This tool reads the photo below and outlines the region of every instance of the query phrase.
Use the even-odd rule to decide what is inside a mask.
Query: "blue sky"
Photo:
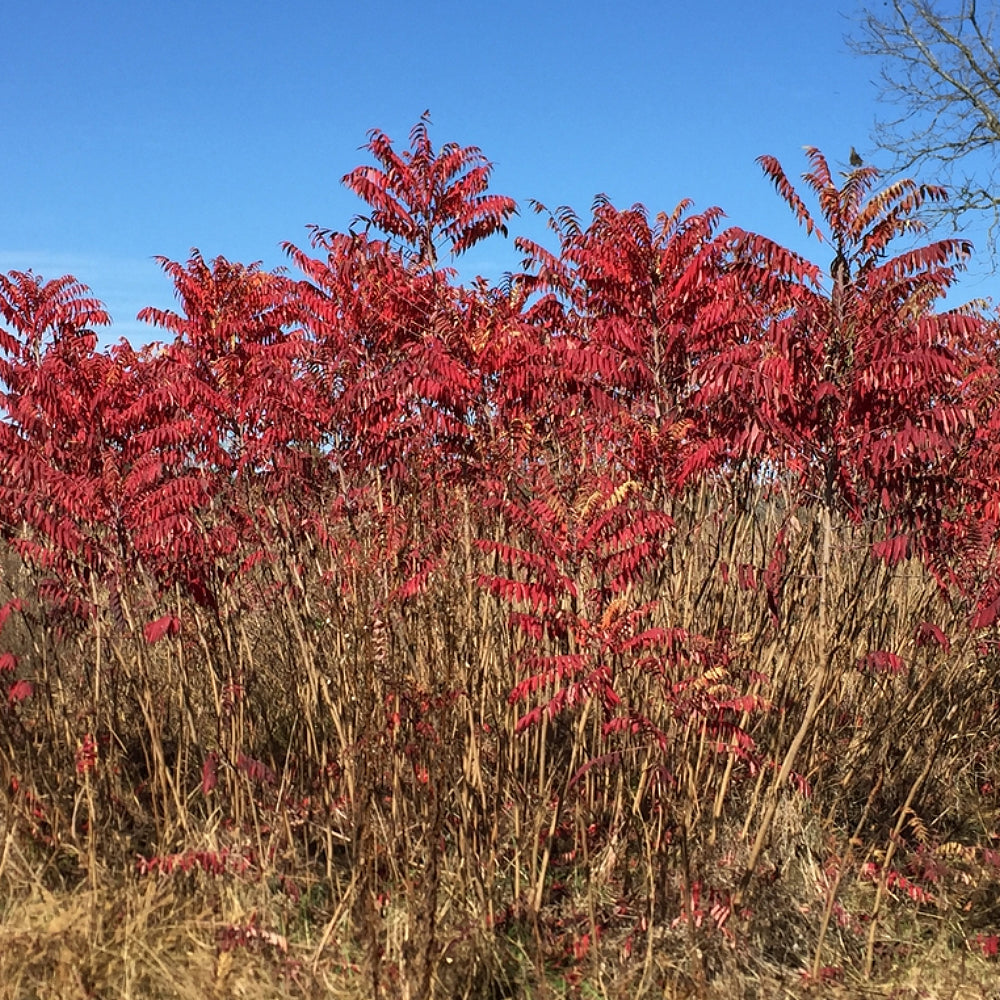
[[[699,209],[719,204],[733,223],[765,233],[822,260],[826,251],[809,245],[753,160],[773,153],[795,177],[806,167],[802,146],[816,145],[845,167],[851,144],[867,155],[876,112],[878,65],[851,54],[845,42],[857,0],[703,0],[698,4],[658,0],[482,3],[477,0],[276,2],[41,0],[4,6],[0,118],[0,270],[32,268],[47,277],[72,272],[106,302],[116,322],[108,339],[150,340],[158,335],[133,319],[143,305],[171,306],[173,293],[152,257],[187,258],[190,249],[273,267],[285,263],[281,240],[306,244],[308,223],[345,230],[362,206],[338,179],[367,158],[359,149],[371,127],[379,127],[405,146],[410,126],[429,108],[433,141],[478,145],[495,164],[494,190],[515,197],[522,209],[510,232],[545,239],[527,199],[586,212],[598,191],[622,206],[642,201],[654,214],[689,196]],[[511,242],[491,241],[462,260],[462,274],[496,277],[518,264]],[[963,298],[991,294],[992,277],[964,279]]]

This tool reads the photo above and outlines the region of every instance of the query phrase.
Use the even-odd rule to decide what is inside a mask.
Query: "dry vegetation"
[[[30,606],[8,620],[3,636],[34,685],[34,696],[4,710],[0,979],[9,997],[354,996],[456,997],[797,996],[822,983],[822,995],[989,996],[1000,986],[993,946],[1000,924],[996,655],[983,635],[969,636],[920,566],[906,561],[891,571],[870,559],[856,528],[835,523],[824,609],[816,585],[819,523],[799,520],[792,529],[780,627],[775,627],[762,589],[741,589],[737,573],[724,582],[719,564],[759,566],[781,519],[777,502],[753,497],[752,512],[674,509],[686,543],[673,545],[647,595],[660,598],[655,623],[729,641],[725,666],[690,661],[687,678],[695,689],[758,695],[740,720],[754,747],[738,755],[693,711],[680,712],[647,672],[624,673],[620,693],[667,734],[667,752],[631,733],[609,742],[593,702],[516,734],[517,708],[509,704],[525,642],[510,626],[502,604],[472,582],[490,558],[468,543],[489,529],[470,504],[452,512],[468,519],[424,594],[384,610],[378,525],[356,527],[374,569],[346,595],[330,584],[327,556],[287,547],[267,570],[245,575],[239,585],[272,597],[251,616],[238,592],[216,616],[188,604],[177,607],[181,630],[150,645],[142,633],[143,607],[154,600],[136,581],[121,601],[124,626],[109,613],[72,634]],[[898,650],[907,666],[901,673],[857,665],[871,648]],[[920,642],[925,621],[966,640]]]
[[[588,226],[566,209],[552,215],[559,253],[519,240],[525,268],[503,288],[459,286],[437,260],[504,228],[514,202],[486,193],[490,166],[474,147],[431,147],[423,118],[402,155],[377,131],[368,147],[380,165],[347,175],[385,239],[316,230],[313,256],[288,248],[303,281],[224,261],[165,262],[182,310],[142,313],[173,338],[163,347],[95,349],[104,308],[73,280],[0,274],[0,538],[0,998],[355,997],[369,1000],[857,996],[920,1000],[1000,997],[1000,605],[996,325],[978,310],[933,311],[969,250],[960,239],[888,256],[922,202],[943,193],[904,182],[876,192],[877,171],[863,165],[837,179],[815,149],[806,176],[836,254],[830,274],[752,233],[717,230],[718,211],[657,217],[597,200]],[[775,160],[763,169],[811,234],[820,230]]]

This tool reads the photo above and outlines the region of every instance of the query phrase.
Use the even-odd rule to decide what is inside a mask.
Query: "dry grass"
[[[987,954],[1000,929],[1000,819],[996,656],[989,636],[970,635],[919,566],[874,564],[862,530],[802,513],[792,521],[779,504],[758,495],[719,513],[697,496],[673,510],[680,541],[634,600],[660,599],[652,624],[685,628],[729,649],[725,672],[689,678],[699,691],[721,683],[768,701],[737,719],[756,742],[749,757],[710,734],[703,715],[679,713],[654,675],[619,664],[619,693],[667,734],[668,754],[636,732],[609,743],[593,702],[516,734],[517,709],[508,704],[527,640],[510,628],[506,609],[474,584],[489,558],[471,543],[500,529],[466,501],[441,512],[458,526],[425,592],[404,601],[387,597],[405,575],[405,553],[392,550],[383,520],[355,526],[336,552],[287,536],[257,569],[220,589],[220,606],[211,612],[137,582],[86,629],[27,607],[2,636],[35,694],[0,713],[0,997],[329,997],[406,998],[866,996],[900,1000],[1000,996],[1000,965]],[[762,587],[740,586],[736,566],[765,568],[781,526],[790,541],[777,627]],[[182,632],[151,645],[141,637],[144,622],[175,612]],[[906,662],[902,673],[857,668],[871,650],[892,650]],[[950,633],[948,650],[915,639],[925,620]],[[30,572],[7,572],[8,587],[29,594]],[[89,734],[96,748],[92,767],[80,750]]]

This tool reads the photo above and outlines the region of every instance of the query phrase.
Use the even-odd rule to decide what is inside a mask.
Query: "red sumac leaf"
[[[11,613],[22,609],[22,603],[20,599],[15,598],[0,606],[0,629],[2,629],[8,618]]]
[[[768,706],[767,702],[758,696],[748,694],[746,695],[739,695],[729,700],[724,707],[740,713],[751,712],[761,709],[766,710]]]
[[[945,653],[949,652],[951,647],[951,643],[949,638],[940,627],[929,622],[923,622],[917,627],[915,640],[918,647],[927,646],[933,642],[942,648]]]
[[[976,943],[981,950],[983,955],[988,958],[997,958],[1000,947],[1000,937],[996,934],[987,934],[979,933],[976,937]]]
[[[895,566],[909,555],[909,538],[905,535],[897,535],[875,543],[872,547],[872,553],[875,558],[883,560],[889,566]]]
[[[539,723],[542,717],[544,706],[537,706],[517,720],[515,728],[515,732],[519,734]]]
[[[0,655],[0,672],[11,672],[15,670],[17,666],[17,658],[14,653],[5,652]]]
[[[213,751],[208,754],[203,763],[201,788],[203,795],[207,795],[216,787],[218,780],[217,773],[218,755]]]
[[[584,763],[573,775],[570,780],[568,788],[572,788],[591,770],[595,768],[610,767],[620,765],[623,757],[622,751],[613,751],[594,758]]]
[[[154,644],[166,636],[177,636],[180,631],[180,619],[173,615],[168,614],[148,623],[144,627],[144,636],[148,644]]]
[[[899,675],[905,668],[905,663],[901,657],[894,653],[884,650],[877,650],[868,653],[858,661],[858,670],[869,670],[874,673]]]
[[[983,606],[973,615],[970,621],[971,627],[975,629],[988,628],[994,624],[1000,616],[1000,594],[994,600]]]
[[[8,700],[10,704],[15,704],[23,701],[30,697],[33,693],[33,686],[30,681],[19,679],[12,684],[8,691]]]
[[[277,784],[277,776],[272,768],[261,761],[247,756],[241,753],[237,760],[237,769],[243,772],[253,781],[273,785]]]
[[[75,766],[77,774],[86,774],[96,768],[97,762],[97,745],[92,735],[89,733],[85,734],[77,748],[76,755]]]

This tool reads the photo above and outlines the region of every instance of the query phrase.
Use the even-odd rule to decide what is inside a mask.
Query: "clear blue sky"
[[[792,176],[806,168],[802,146],[815,145],[844,165],[852,143],[865,155],[876,111],[878,65],[851,54],[844,41],[857,0],[703,0],[698,4],[668,0],[547,3],[543,0],[431,0],[270,2],[41,0],[4,4],[0,120],[0,270],[32,268],[47,277],[72,272],[108,304],[116,323],[111,335],[141,342],[156,336],[133,319],[143,305],[172,305],[171,287],[151,258],[158,254],[186,261],[190,249],[273,267],[285,262],[279,242],[307,243],[307,223],[345,230],[362,206],[338,179],[367,158],[359,150],[369,128],[380,127],[405,146],[410,126],[429,108],[433,141],[479,145],[495,164],[494,187],[523,206],[511,232],[545,238],[527,199],[588,211],[595,193],[604,192],[619,206],[641,201],[655,214],[690,196],[698,209],[720,204],[732,222],[802,248],[809,246],[753,160],[762,153],[777,155]],[[462,273],[497,277],[518,263],[512,244],[493,241],[463,260]],[[963,282],[964,297],[990,294],[989,280]]]

